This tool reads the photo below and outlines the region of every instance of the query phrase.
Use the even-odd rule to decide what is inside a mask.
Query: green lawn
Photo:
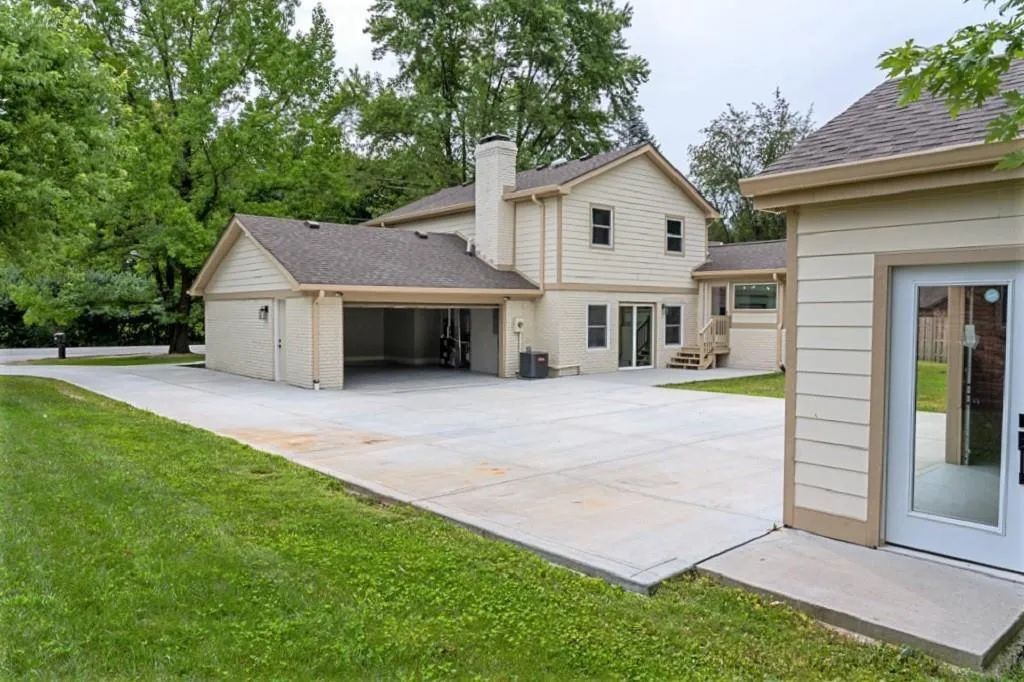
[[[947,406],[947,367],[946,363],[919,361],[917,365],[917,409],[921,411],[945,413]]]
[[[765,375],[728,379],[666,384],[662,387],[669,388],[721,393],[739,394],[764,397],[785,398],[785,373],[774,373]],[[945,412],[947,401],[946,388],[947,384],[946,367],[945,363],[927,362],[918,362],[917,383],[917,410],[932,412]]]
[[[12,364],[46,365],[103,366],[127,366],[157,364],[177,364],[203,362],[205,356],[201,354],[190,354],[132,355],[72,357],[62,360],[55,358],[45,358],[22,361]]]
[[[729,379],[713,380],[666,384],[662,387],[669,388],[708,392],[738,394],[763,397],[784,398],[785,392],[785,374],[780,372],[769,374]]]
[[[921,655],[852,642],[781,605],[692,577],[669,582],[653,599],[637,596],[555,566],[510,544],[484,539],[439,518],[402,506],[386,506],[349,494],[334,480],[212,434],[166,420],[60,382],[26,377],[0,378],[0,679],[95,679],[573,679],[954,679],[959,675]]]

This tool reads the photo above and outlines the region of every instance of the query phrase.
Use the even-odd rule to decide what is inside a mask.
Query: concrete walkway
[[[668,389],[621,381],[620,374],[574,377],[541,381],[495,380],[457,386],[381,384],[350,391],[313,391],[196,368],[168,366],[102,367],[46,366],[4,366],[0,372],[52,376],[173,419],[216,432],[288,458],[373,493],[412,504],[489,534],[523,545],[559,563],[642,592],[705,559],[770,532],[781,520],[783,404],[781,400]],[[650,382],[681,381],[699,372],[675,370],[669,374],[650,372]]]
[[[721,581],[784,600],[824,622],[879,640],[909,645],[951,663],[980,670],[989,665],[1021,627],[1024,616],[1024,584],[948,562],[883,550],[875,550],[787,529],[769,535],[700,564],[698,570]]]

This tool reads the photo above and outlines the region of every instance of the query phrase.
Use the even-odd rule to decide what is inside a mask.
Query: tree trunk
[[[189,339],[189,327],[187,323],[178,321],[172,324],[170,330],[169,353],[174,354],[186,354],[190,352]]]
[[[173,309],[175,320],[170,327],[169,353],[173,354],[190,353],[189,342],[190,331],[189,326],[189,315],[192,305],[192,299],[188,292],[194,277],[191,273],[183,269],[179,271],[179,286],[178,297]]]

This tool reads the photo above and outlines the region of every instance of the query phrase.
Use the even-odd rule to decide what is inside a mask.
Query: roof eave
[[[322,291],[343,294],[394,293],[414,296],[473,295],[478,295],[482,297],[535,298],[542,296],[544,292],[539,289],[507,288],[436,287],[385,286],[381,285],[359,285],[312,283],[302,283],[298,285],[298,291],[309,292],[315,292]]]
[[[726,270],[697,270],[693,272],[691,276],[695,279],[726,279],[738,277],[763,276],[782,275],[786,275],[786,268],[768,268],[764,269]]]
[[[475,200],[436,208],[413,211],[395,216],[383,216],[361,223],[362,226],[377,227],[384,227],[431,218],[473,211],[475,207]]]
[[[1024,140],[1018,139],[1010,142],[988,143],[975,143],[932,149],[923,151],[785,172],[767,174],[741,179],[739,183],[743,194],[758,201],[759,207],[770,208],[775,206],[768,198],[773,195],[833,185],[856,183],[889,178],[995,164],[1009,153],[1024,149]]]

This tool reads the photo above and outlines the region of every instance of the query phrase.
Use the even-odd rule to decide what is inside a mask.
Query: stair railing
[[[698,337],[700,356],[700,367],[703,368],[710,366],[709,360],[713,360],[714,354],[716,331],[716,319],[712,318],[703,326],[699,332]]]

